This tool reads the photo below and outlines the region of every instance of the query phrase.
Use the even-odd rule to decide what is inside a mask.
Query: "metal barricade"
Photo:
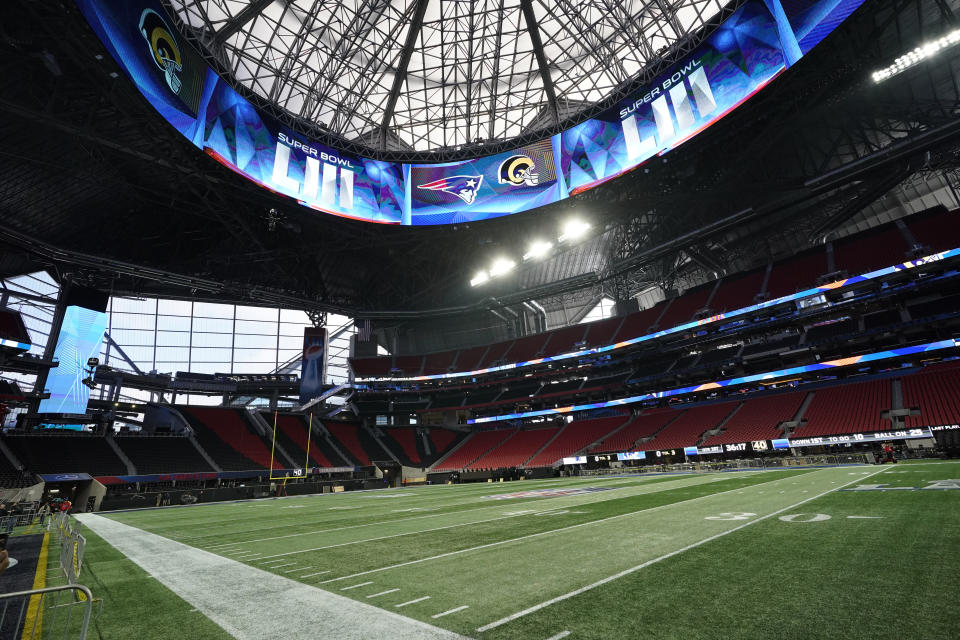
[[[52,529],[60,546],[60,565],[69,584],[77,584],[82,567],[86,541],[84,537],[79,533],[82,528],[82,523],[70,517],[68,513],[58,512],[51,519]]]
[[[0,533],[6,533],[10,534],[15,533],[15,527],[27,527],[34,522],[38,513],[38,509],[32,508],[16,513],[0,517]]]
[[[0,635],[5,638],[15,638],[25,640],[85,640],[93,610],[93,600],[91,592],[87,586],[72,584],[33,590],[0,594]]]

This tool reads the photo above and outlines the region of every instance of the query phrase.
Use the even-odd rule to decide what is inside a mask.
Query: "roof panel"
[[[541,114],[550,111],[542,74],[551,78],[559,104],[582,109],[604,99],[635,77],[654,56],[689,32],[698,29],[721,10],[720,0],[531,0],[537,24],[528,26],[519,0],[276,0],[261,6],[238,0],[167,0],[182,22],[205,35],[200,42],[222,42],[236,81],[297,116],[323,125],[350,140],[380,128],[419,3],[427,2],[388,128],[417,151],[457,146],[481,140],[511,139],[530,127],[550,124]],[[541,71],[529,29],[537,29],[548,69]]]

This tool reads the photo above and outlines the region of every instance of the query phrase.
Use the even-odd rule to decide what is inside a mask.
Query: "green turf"
[[[960,623],[951,606],[957,595],[960,490],[850,491],[858,485],[925,487],[932,481],[960,478],[960,463],[628,478],[590,478],[414,488],[106,514],[122,522],[271,571],[269,564],[286,563],[272,572],[289,578],[318,571],[330,572],[301,581],[393,611],[398,604],[429,595],[430,599],[402,608],[402,614],[473,637],[545,639],[567,630],[570,638],[818,638],[960,637]],[[106,638],[224,637],[212,622],[184,636],[136,625],[147,599],[163,624],[180,620],[199,625],[206,617],[188,611],[193,608],[93,535],[86,556],[97,582],[89,585],[106,601],[100,624]],[[491,500],[488,496],[538,488],[607,487],[611,490],[561,497]],[[557,597],[556,603],[485,631],[477,630]],[[566,595],[622,572],[626,575],[571,597]],[[435,620],[436,613],[463,606],[468,608]],[[830,515],[814,522],[802,522],[814,514]],[[399,590],[371,600],[367,596],[393,589]],[[798,513],[797,522],[780,520]]]

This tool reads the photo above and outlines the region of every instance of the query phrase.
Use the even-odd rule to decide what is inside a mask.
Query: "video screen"
[[[62,326],[57,342],[54,355],[59,364],[49,370],[46,386],[51,398],[41,400],[37,413],[53,413],[82,414],[86,412],[90,391],[82,382],[88,375],[86,368],[88,359],[99,356],[108,318],[107,313],[72,305],[66,308]]]
[[[501,154],[445,163],[410,164],[367,159],[303,137],[253,106],[205,63],[202,57],[177,31],[159,0],[75,0],[96,34],[151,105],[191,143],[221,164],[261,186],[314,210],[344,217],[387,224],[416,225],[454,224],[500,217],[551,204],[609,180],[683,144],[744,103],[800,59],[850,15],[865,0],[799,0],[783,4],[779,21],[766,0],[748,0],[686,57],[632,95],[602,113],[556,135]]]

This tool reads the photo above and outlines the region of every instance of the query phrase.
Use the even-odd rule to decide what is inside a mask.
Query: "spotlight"
[[[875,83],[881,82],[935,55],[940,51],[960,42],[960,29],[953,31],[938,39],[924,44],[898,58],[889,67],[877,71],[872,74],[872,78]]]
[[[486,271],[479,271],[470,281],[470,285],[474,287],[481,285],[488,281],[490,276]]]
[[[490,277],[496,277],[507,273],[513,269],[517,264],[509,258],[501,257],[495,260],[489,271]]]
[[[563,226],[561,234],[559,238],[559,242],[578,240],[584,236],[590,228],[590,224],[584,221],[577,219],[568,220]]]
[[[81,383],[92,390],[96,388],[96,384],[92,378],[88,377],[81,380]]]
[[[528,249],[527,253],[523,257],[524,261],[541,258],[547,255],[553,247],[553,242],[537,240],[532,243]]]

